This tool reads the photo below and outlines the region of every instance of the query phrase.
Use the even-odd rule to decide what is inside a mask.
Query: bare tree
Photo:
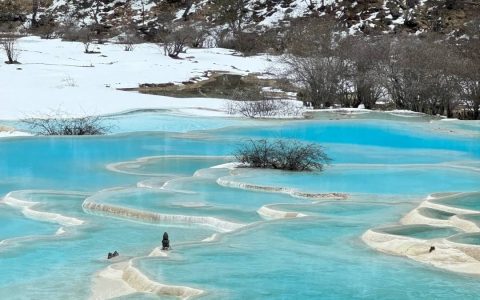
[[[93,0],[89,6],[89,16],[94,20],[94,24],[97,26],[101,25],[100,24],[99,17],[100,11],[101,13],[102,1],[100,0]]]
[[[4,50],[7,57],[7,61],[4,62],[7,64],[18,64],[19,50],[17,46],[17,41],[18,37],[13,34],[4,34],[0,36],[0,45],[3,50]]]
[[[183,17],[184,21],[186,21],[188,20],[188,16],[191,8],[192,8],[193,4],[193,0],[186,0],[184,1],[185,5],[185,10],[183,14],[182,15],[182,19]]]
[[[340,31],[335,19],[334,19],[327,16],[320,19],[316,17],[302,18],[294,19],[290,21],[290,25],[281,33],[281,48],[284,48],[289,54],[303,57],[315,55],[322,53],[325,55],[330,53],[334,44],[337,42],[336,30]]]
[[[471,119],[476,120],[480,119],[480,112],[479,114],[480,106],[480,73],[478,69],[478,64],[476,69],[472,69],[473,65],[469,62],[465,67],[465,70],[471,70],[463,79],[462,85],[463,87],[463,94],[465,98],[465,104],[467,111],[464,117]]]
[[[84,52],[88,54],[91,54],[96,52],[91,49],[91,47],[93,43],[95,34],[92,30],[92,29],[88,27],[86,27],[76,30],[76,35],[79,41],[83,43],[84,47]]]
[[[348,73],[351,62],[347,61],[341,57],[338,46],[338,38],[334,32],[335,28],[331,20],[321,21],[315,18],[297,21],[285,32],[285,47],[288,52],[284,61],[288,67],[286,74],[282,75],[295,83],[300,89],[298,96],[303,100],[310,103],[316,108],[330,107],[335,104],[344,93],[352,94],[351,87],[351,82],[348,81]],[[317,37],[312,40],[312,36]]]
[[[463,53],[463,63],[461,67],[461,79],[462,93],[465,100],[464,104],[466,109],[463,117],[476,120],[480,118],[480,40],[480,36],[474,37],[475,28],[476,29],[480,28],[480,19],[472,24],[472,31],[469,32],[472,38],[459,45]]]
[[[306,57],[288,56],[285,61],[288,67],[288,72],[292,81],[297,84],[300,88],[299,96],[305,101],[311,102],[315,108],[323,108],[333,106],[337,100],[340,92],[344,87],[344,76],[347,72],[347,63],[335,56],[328,56],[316,55],[318,56]]]
[[[434,115],[439,114],[452,117],[460,102],[458,95],[461,93],[461,89],[459,79],[455,71],[459,69],[458,62],[461,61],[455,54],[451,46],[444,42],[440,42],[433,39],[419,39],[415,37],[404,37],[400,40],[394,41],[390,49],[390,59],[388,65],[388,81],[387,88],[398,109],[407,109]]]
[[[137,44],[139,40],[136,33],[136,28],[135,24],[133,20],[133,12],[130,1],[123,6],[120,22],[120,29],[121,33],[119,37],[119,41],[124,44],[124,51],[133,51],[135,44]]]
[[[205,41],[207,38],[209,34],[207,27],[202,24],[193,24],[189,27],[192,29],[191,34],[191,47],[194,48],[201,48],[205,47]]]
[[[177,59],[180,53],[185,53],[187,45],[191,43],[192,37],[192,30],[188,27],[177,27],[172,29],[165,37],[161,46],[163,47],[165,55],[168,55],[169,57]]]
[[[145,24],[146,14],[146,10],[145,5],[147,4],[147,0],[140,0],[141,9],[142,25],[143,27]]]
[[[77,12],[76,18],[80,20],[83,28],[87,28],[91,31],[90,34],[90,38],[93,42],[94,39],[98,44],[103,44],[108,34],[108,28],[102,24],[101,20],[105,5],[103,0],[83,0],[80,5],[85,9],[81,12]],[[88,53],[93,53],[91,52],[85,52]]]
[[[128,28],[124,30],[121,37],[119,38],[120,42],[124,44],[124,50],[127,51],[133,51],[135,47],[135,46],[139,41],[138,37],[137,37],[136,33],[133,28]]]
[[[33,27],[37,27],[37,19],[36,19],[38,12],[40,4],[40,0],[32,0],[32,9],[31,26]]]
[[[227,104],[227,113],[233,115],[242,115],[246,117],[253,118],[284,117],[300,117],[303,112],[303,107],[294,104],[293,102],[281,99],[276,99],[268,95],[258,87],[255,87],[247,89],[238,89],[234,91],[232,97],[233,101],[229,101]]]
[[[0,32],[9,31],[7,32],[14,31],[26,21],[27,21],[26,12],[26,8],[28,4],[18,0],[2,0],[0,3]]]
[[[229,28],[234,35],[242,31],[246,18],[249,13],[248,6],[248,0],[213,0],[213,6],[217,17],[217,21],[223,24],[228,24]]]
[[[373,108],[375,104],[385,93],[383,78],[380,74],[384,63],[387,59],[385,45],[382,38],[368,38],[361,36],[359,37],[349,37],[343,40],[338,48],[342,59],[346,61],[348,70],[344,79],[343,88],[339,99],[344,107],[358,107],[361,103],[368,109]]]

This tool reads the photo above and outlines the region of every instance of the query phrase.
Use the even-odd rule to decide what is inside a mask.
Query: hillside
[[[82,55],[104,57],[102,45],[114,45],[128,52],[149,43],[158,53],[178,61],[193,59],[191,50],[219,48],[230,49],[232,56],[271,56],[280,62],[266,71],[279,81],[274,85],[267,85],[287,93],[294,92],[298,100],[316,108],[363,106],[368,109],[403,109],[434,115],[472,119],[480,119],[480,5],[470,0],[316,0],[180,0],[26,0],[22,1],[0,0],[0,46],[6,54],[6,64],[15,65],[24,63],[24,50],[15,46],[20,32],[46,39],[58,38],[63,41],[75,42],[83,47]],[[150,92],[170,96],[169,80],[153,79],[148,81],[139,80],[133,85],[120,87],[146,89]],[[260,92],[252,83],[250,87],[229,86],[230,93],[210,93],[211,97],[230,98],[236,88]],[[266,95],[243,93],[250,96],[238,100],[264,99]],[[192,84],[197,81],[184,78],[180,84]],[[199,71],[219,71],[215,67]]]
[[[231,14],[238,6],[242,24],[244,30],[263,30],[285,26],[295,19],[307,16],[314,16],[326,19],[334,19],[341,28],[349,33],[362,32],[369,34],[383,32],[436,32],[447,34],[463,35],[467,24],[480,16],[480,2],[473,0],[218,0],[212,1],[198,0],[37,0],[1,0],[0,5],[0,22],[4,24],[10,22],[29,23],[38,3],[38,11],[34,18],[40,26],[47,26],[75,23],[82,25],[95,23],[103,26],[106,30],[120,26],[127,16],[140,31],[153,35],[166,21],[179,20],[191,20],[204,23],[208,26],[222,26],[230,21],[218,9],[218,5],[228,5],[231,9],[224,13]]]

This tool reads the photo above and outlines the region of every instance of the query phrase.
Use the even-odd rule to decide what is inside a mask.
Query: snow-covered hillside
[[[450,1],[446,0],[232,0],[231,3],[241,3],[247,11],[245,18],[245,26],[254,29],[261,30],[267,28],[282,26],[297,18],[307,16],[316,16],[336,19],[345,26],[347,32],[353,33],[361,31],[366,33],[377,32],[396,32],[400,31],[417,32],[431,31],[462,34],[465,26],[471,21],[480,16],[480,5],[477,1],[461,0]],[[181,20],[185,12],[192,19],[218,25],[217,20],[212,13],[212,4],[216,1],[198,0],[89,0],[84,1],[72,0],[53,0],[52,4],[44,9],[42,14],[51,15],[57,22],[62,23],[76,19],[81,23],[88,23],[97,22],[108,27],[117,26],[121,21],[126,5],[138,26],[154,28],[160,24],[167,13],[176,16],[177,20]]]
[[[225,107],[225,100],[205,98],[199,99],[183,99],[120,91],[116,88],[136,87],[141,83],[159,83],[170,82],[179,83],[194,77],[202,76],[206,70],[219,70],[242,74],[265,71],[271,66],[267,56],[247,57],[233,56],[231,51],[223,49],[190,49],[183,59],[175,60],[165,56],[162,49],[154,44],[140,44],[131,52],[124,51],[120,45],[108,44],[96,46],[99,54],[84,54],[82,43],[70,42],[63,42],[59,40],[43,40],[37,37],[27,37],[19,40],[19,47],[22,51],[19,59],[22,64],[18,65],[0,64],[0,119],[15,119],[35,115],[48,114],[55,110],[67,111],[69,115],[105,114],[144,108],[195,108],[200,107],[220,110]]]

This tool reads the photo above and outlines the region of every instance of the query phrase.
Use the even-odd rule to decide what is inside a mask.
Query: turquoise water
[[[181,175],[185,176],[192,175],[197,170],[231,162],[233,158],[218,157],[220,158],[210,157],[180,157],[150,157],[139,160],[116,164],[111,167],[120,172],[127,173],[135,175],[158,176],[172,174],[177,176]]]
[[[440,166],[417,168],[411,166],[405,167],[393,165],[387,165],[373,168],[368,166],[361,168],[354,166],[331,165],[323,173],[292,173],[277,171],[253,171],[247,170],[237,176],[228,177],[233,181],[251,184],[280,187],[287,187],[308,192],[335,192],[358,193],[399,194],[414,194],[427,195],[431,190],[440,191],[462,190],[471,191],[479,190],[480,172],[472,172]]]
[[[102,193],[89,200],[98,203],[104,203],[134,209],[152,212],[170,215],[209,216],[229,221],[240,223],[248,223],[261,220],[255,210],[244,208],[233,208],[226,205],[214,205],[209,202],[204,201],[196,194],[190,194],[170,192],[163,190],[139,189],[135,189],[121,190]]]
[[[100,121],[104,126],[108,128],[108,132],[112,134],[123,133],[149,131],[184,132],[198,130],[205,130],[221,128],[229,126],[248,126],[265,122],[247,119],[211,117],[199,117],[184,115],[180,118],[178,113],[167,110],[136,110],[118,114],[101,116]],[[0,124],[16,128],[18,130],[29,132],[30,130],[28,125],[20,121],[4,120],[0,120]]]
[[[437,133],[433,130],[444,122],[432,124],[420,117],[393,117],[367,116],[342,120],[281,121],[254,122],[219,118],[191,118],[160,112],[140,112],[108,118],[118,122],[118,134],[99,137],[33,137],[0,139],[0,197],[14,191],[11,195],[20,200],[38,202],[32,209],[84,221],[80,226],[66,226],[41,217],[27,218],[19,209],[0,202],[0,241],[21,238],[23,242],[0,247],[0,299],[87,299],[91,294],[91,284],[95,274],[109,265],[106,254],[117,249],[122,260],[137,257],[136,266],[154,281],[196,287],[206,291],[205,299],[450,299],[454,298],[475,299],[480,291],[477,278],[446,272],[403,258],[386,255],[368,248],[359,238],[366,230],[396,224],[400,218],[414,208],[429,194],[440,192],[479,192],[480,173],[473,168],[480,165],[480,139],[462,133],[475,127],[461,128],[462,135],[451,134],[452,125]],[[295,138],[324,145],[334,161],[323,173],[300,173],[251,170],[208,169],[231,160],[219,156],[230,156],[243,139],[256,138]],[[322,200],[295,198],[285,193],[275,193],[220,186],[217,182],[218,178],[255,185],[267,185],[313,192],[342,192],[350,194],[347,200]],[[221,233],[214,242],[201,242],[219,230],[182,218],[175,222],[146,220],[138,211],[168,215],[211,217],[244,225],[241,229]],[[394,230],[396,234],[425,238],[446,237],[457,233],[448,229],[407,227]],[[265,220],[256,211],[265,205],[278,210],[300,212],[308,216],[292,220]],[[169,233],[172,245],[171,258],[143,258],[159,245],[165,230]],[[135,216],[84,209],[85,199],[99,205],[109,205]],[[476,208],[478,199],[454,199],[450,204]],[[135,293],[118,299],[159,299],[157,296]],[[448,217],[433,211],[424,211],[439,218]]]
[[[461,151],[468,154],[472,157],[477,158],[480,156],[480,147],[477,138],[471,138],[458,136],[448,135],[433,134],[427,131],[422,131],[420,127],[399,122],[391,122],[379,120],[360,120],[356,121],[334,121],[330,122],[324,121],[300,121],[289,125],[265,127],[247,128],[225,131],[226,134],[231,135],[254,137],[285,138],[299,138],[303,140],[312,142],[331,143],[350,144],[366,146],[379,146],[405,149],[420,148],[425,149]],[[397,160],[394,156],[391,161]]]
[[[289,204],[271,205],[270,208],[283,211],[290,211],[302,213],[308,216],[313,216],[327,220],[338,220],[360,222],[380,222],[384,217],[382,212],[392,214],[391,206],[394,205],[398,206],[399,211],[411,207],[411,203],[406,202],[400,203],[397,198],[396,201],[391,199],[377,199],[368,201],[355,198],[350,200],[332,201],[328,201],[312,204]],[[401,213],[398,213],[398,217],[400,217]],[[364,219],[368,217],[368,221]]]
[[[390,234],[411,237],[421,239],[430,239],[443,238],[451,236],[460,232],[454,228],[448,227],[437,227],[426,225],[400,225],[402,226],[397,226],[375,229],[375,231],[382,232]]]
[[[39,223],[32,220],[26,218],[18,211],[9,207],[0,204],[0,228],[3,228],[0,232],[0,240],[6,240],[14,238],[22,238],[40,236],[51,235],[55,233],[57,229],[54,225],[47,223]]]
[[[480,193],[463,193],[465,194],[460,194],[448,197],[444,199],[434,200],[437,203],[455,207],[460,208],[472,210],[479,210],[480,212]]]
[[[364,223],[339,223],[335,221],[309,220],[305,219],[272,223],[227,237],[220,243],[180,249],[183,257],[180,261],[169,262],[164,260],[146,259],[138,262],[138,266],[153,278],[160,276],[173,284],[189,282],[192,287],[205,288],[210,292],[205,299],[366,299],[442,299],[461,298],[475,299],[480,291],[477,278],[471,278],[439,271],[401,258],[378,254],[367,248],[358,238],[368,225]]]
[[[90,293],[90,285],[93,274],[108,265],[106,258],[107,253],[116,250],[125,258],[148,254],[153,248],[160,244],[164,231],[168,231],[175,240],[174,246],[180,243],[205,238],[211,235],[213,231],[204,228],[184,227],[173,227],[162,225],[152,225],[126,221],[119,219],[101,217],[83,213],[81,218],[85,221],[84,225],[67,228],[67,234],[40,240],[34,240],[1,253],[0,268],[9,272],[2,272],[0,279],[0,297],[11,298],[14,294],[23,299],[34,299],[43,298],[54,299],[87,298]],[[48,197],[44,192],[39,195],[28,195],[29,199],[35,198],[44,201],[42,207],[56,206],[56,212],[68,216],[75,215],[75,211],[81,211],[82,201],[76,201],[75,207],[69,207],[72,203],[62,207],[54,205],[62,201],[59,196]],[[36,227],[41,228],[48,223],[37,221]]]
[[[461,215],[460,218],[476,223],[478,225],[480,225],[480,214],[464,214],[466,215]]]
[[[473,245],[478,246],[480,246],[480,234],[476,233],[469,233],[467,234],[460,234],[450,238],[448,239],[450,240],[457,243]]]
[[[425,216],[430,218],[443,220],[447,220],[451,217],[455,215],[455,214],[443,211],[425,207],[423,207],[418,209],[419,213]]]
[[[386,112],[372,111],[359,111],[355,112],[344,110],[321,110],[317,111],[309,112],[314,119],[323,120],[346,120],[350,119],[361,120],[379,120],[398,121],[405,122],[403,121],[425,123],[429,122],[433,120],[439,120],[439,118],[437,117],[419,113]]]

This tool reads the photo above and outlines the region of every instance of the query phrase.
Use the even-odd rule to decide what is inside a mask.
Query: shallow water
[[[335,221],[309,220],[305,219],[273,223],[234,235],[225,238],[221,243],[181,249],[182,259],[178,261],[170,261],[146,259],[139,262],[139,266],[152,277],[161,276],[171,283],[189,282],[191,286],[206,288],[210,292],[204,299],[289,299],[293,298],[340,299],[448,299],[454,297],[474,299],[479,291],[478,279],[443,272],[396,257],[378,254],[368,248],[357,238],[369,224],[363,223],[339,223]]]
[[[32,236],[38,236],[51,235],[55,233],[58,228],[52,224],[46,223],[40,223],[30,219],[25,218],[19,211],[6,206],[7,205],[0,205],[0,226],[2,229],[0,232],[0,241],[6,241],[10,240],[11,243],[15,242],[12,238],[18,238]]]
[[[446,220],[455,215],[455,214],[439,210],[423,207],[418,209],[419,213],[427,217],[435,219]]]
[[[435,202],[441,204],[455,207],[460,208],[474,210],[480,210],[480,193],[463,193],[457,195],[451,196],[444,199],[435,200]]]
[[[404,225],[400,226],[397,226],[375,229],[376,231],[389,234],[404,236],[421,239],[435,239],[437,238],[448,237],[456,234],[460,232],[454,228],[448,227],[437,227],[425,225]]]
[[[473,245],[480,246],[480,234],[476,233],[472,233],[468,234],[462,234],[454,236],[449,239],[450,240],[457,243]]]
[[[228,177],[233,181],[251,184],[293,188],[308,192],[329,192],[395,194],[407,194],[428,195],[430,191],[434,190],[438,192],[456,190],[474,191],[478,190],[480,179],[480,172],[474,172],[465,170],[433,165],[420,168],[410,165],[405,167],[392,165],[386,165],[372,168],[367,165],[365,167],[333,165],[321,173],[292,173],[276,171],[253,171],[248,170],[236,176]]]
[[[35,203],[25,215],[22,206],[11,206],[13,202],[0,203],[0,241],[0,265],[0,280],[0,298],[19,299],[86,299],[91,295],[92,277],[110,264],[105,255],[117,249],[122,260],[137,257],[136,266],[153,280],[163,283],[190,286],[205,290],[207,299],[289,299],[294,298],[351,299],[450,299],[454,298],[475,299],[480,291],[477,278],[442,271],[402,258],[389,256],[371,250],[359,238],[366,230],[394,224],[430,194],[440,192],[475,192],[480,190],[480,140],[465,133],[466,129],[475,131],[477,127],[461,126],[457,134],[450,133],[457,127],[449,125],[437,132],[435,128],[449,122],[432,123],[419,117],[389,116],[383,118],[379,115],[328,121],[324,120],[250,122],[219,118],[197,120],[163,112],[140,112],[109,118],[119,120],[120,132],[134,132],[100,137],[41,137],[0,139],[0,195]],[[302,173],[274,171],[215,169],[209,167],[231,161],[229,157],[244,138],[294,138],[322,144],[334,161],[323,173]],[[144,258],[160,244],[164,231],[169,233],[173,247],[170,258]],[[277,211],[302,213],[306,217],[290,220],[264,219],[257,211],[264,206]],[[317,193],[340,192],[350,194],[343,200],[291,197],[292,190]],[[446,230],[401,230],[396,233],[421,238],[446,237],[457,233]],[[477,198],[450,199],[448,205],[478,210]],[[160,297],[146,294],[131,294],[119,299],[152,299]],[[254,185],[282,187],[282,192],[259,191]],[[448,217],[429,210],[427,214],[440,218]],[[65,221],[73,218],[84,222],[73,225]],[[21,239],[20,243],[7,243],[12,239]],[[210,239],[215,232],[217,239]]]

